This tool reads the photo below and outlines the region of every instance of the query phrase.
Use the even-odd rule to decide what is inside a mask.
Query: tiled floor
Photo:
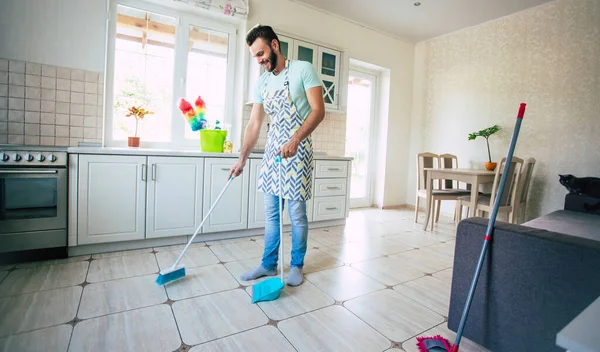
[[[441,334],[453,342],[454,334],[446,328],[453,260],[455,223],[443,216],[433,232],[422,232],[422,219],[415,225],[412,211],[363,209],[351,212],[347,225],[310,231],[304,283],[296,288],[286,286],[278,300],[251,304],[252,285],[262,280],[241,281],[238,275],[259,264],[264,240],[258,237],[194,244],[183,259],[188,271],[185,278],[162,287],[155,284],[158,270],[172,264],[183,245],[80,257],[57,261],[0,266],[0,351],[288,351],[416,351],[416,336]],[[484,351],[466,338],[461,343],[461,351]],[[288,264],[291,240],[288,232],[284,242]]]

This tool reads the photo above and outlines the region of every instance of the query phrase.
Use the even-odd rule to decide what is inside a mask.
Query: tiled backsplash
[[[312,134],[313,142],[313,147],[315,152],[324,152],[328,155],[333,156],[344,156],[345,152],[346,128],[346,114],[340,113],[333,113],[327,112],[323,121]],[[262,126],[258,142],[255,148],[263,150],[266,144],[267,128],[266,120]],[[251,105],[244,106],[242,138],[244,137],[245,131],[250,118],[252,107]]]
[[[0,143],[51,146],[77,146],[79,142],[100,142],[102,137],[103,77],[101,73],[20,61],[0,59]]]

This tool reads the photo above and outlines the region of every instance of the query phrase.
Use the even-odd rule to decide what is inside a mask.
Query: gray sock
[[[257,268],[253,270],[247,272],[241,275],[240,278],[241,280],[246,281],[253,280],[259,278],[263,276],[273,276],[277,274],[277,270],[268,270],[262,267],[262,265]]]
[[[303,273],[301,268],[297,267],[291,267],[290,273],[288,277],[287,284],[290,286],[296,286],[300,285],[303,281]]]

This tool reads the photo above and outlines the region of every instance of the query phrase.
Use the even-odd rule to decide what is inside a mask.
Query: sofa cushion
[[[525,226],[580,237],[600,241],[600,216],[592,214],[566,210],[558,210],[521,224]]]

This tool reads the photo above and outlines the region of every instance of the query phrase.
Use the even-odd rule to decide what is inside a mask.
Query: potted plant
[[[145,115],[152,114],[154,113],[149,111],[148,111],[143,108],[139,108],[135,106],[133,106],[128,109],[129,113],[126,115],[127,117],[134,116],[136,120],[136,124],[135,133],[134,137],[128,137],[128,146],[131,147],[139,147],[140,139],[138,136],[138,127],[139,121],[145,117]]]
[[[470,134],[469,133],[468,140],[473,140],[479,137],[483,137],[486,139],[486,143],[488,152],[488,159],[489,161],[485,163],[485,169],[492,171],[496,169],[497,163],[492,161],[489,144],[489,137],[494,134],[501,130],[501,126],[495,125]]]

